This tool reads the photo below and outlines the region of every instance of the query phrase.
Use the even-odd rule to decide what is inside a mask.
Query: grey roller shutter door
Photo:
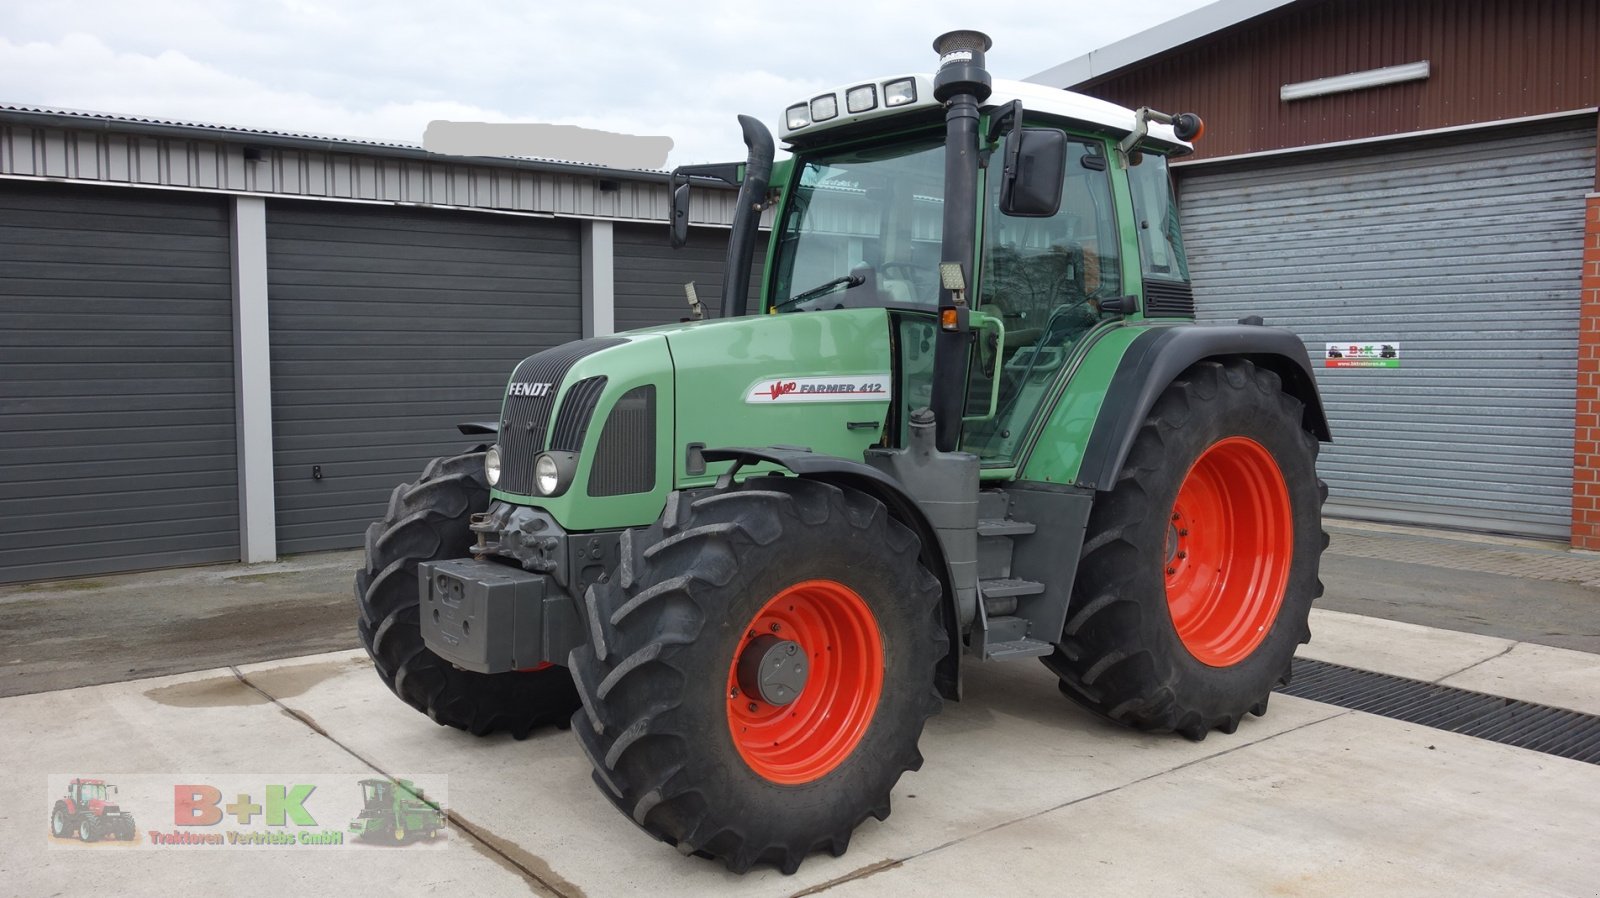
[[[1180,173],[1183,221],[1201,320],[1231,321],[1250,313],[1300,334],[1311,351],[1336,442],[1323,448],[1319,468],[1330,489],[1329,511],[1358,517],[1565,538],[1570,526],[1577,334],[1585,193],[1592,189],[1596,165],[1593,119],[1580,126],[1469,135],[1407,147],[1367,148],[1223,170],[1198,166]],[[1399,369],[1322,368],[1326,342],[1399,342]]]
[[[229,239],[225,200],[149,190],[105,189],[0,181],[0,581],[26,581],[238,559],[239,555]]]
[[[429,458],[457,453],[473,442],[456,431],[458,421],[496,420],[508,375],[524,356],[580,337],[580,251],[576,223],[523,217],[321,203],[269,203],[268,252],[278,548],[283,554],[360,545],[368,524],[382,515],[393,487],[415,479]]]
[[[689,316],[683,284],[693,280],[699,300],[706,306],[709,317],[719,312],[729,229],[692,228],[688,245],[676,250],[670,246],[667,225],[616,224],[614,231],[614,257],[615,325],[617,331],[675,323]],[[762,231],[753,258],[748,306],[753,309],[759,306],[759,288],[768,232]]]

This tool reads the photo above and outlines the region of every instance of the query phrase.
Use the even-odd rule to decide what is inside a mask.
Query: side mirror
[[[684,183],[676,185],[672,191],[671,204],[671,219],[669,223],[671,244],[675,250],[686,245],[688,239],[690,186],[686,178]]]
[[[1006,215],[1016,217],[1051,217],[1059,211],[1064,186],[1068,144],[1066,132],[1056,129],[1039,129],[1014,127],[1009,137],[1000,196],[1000,210]]]

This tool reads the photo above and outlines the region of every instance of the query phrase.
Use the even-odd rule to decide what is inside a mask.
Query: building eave
[[[1295,0],[1219,0],[1206,6],[1030,76],[1023,80],[1057,88],[1072,88],[1144,60],[1299,1]]]

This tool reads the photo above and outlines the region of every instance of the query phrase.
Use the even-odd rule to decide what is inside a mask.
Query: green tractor
[[[499,421],[461,426],[493,443],[430,464],[417,482],[400,486],[366,540],[366,566],[357,576],[361,635],[382,678],[400,698],[444,725],[517,735],[570,720],[603,795],[651,836],[740,872],[765,862],[791,873],[812,850],[842,854],[860,822],[888,816],[893,785],[923,762],[917,744],[927,718],[960,696],[965,665],[1040,658],[1070,700],[1134,729],[1199,739],[1263,712],[1307,630],[1324,545],[1316,452],[1330,434],[1303,342],[1252,317],[1234,325],[1197,325],[1167,160],[1191,152],[1199,118],[1124,108],[1072,93],[989,77],[986,35],[962,30],[938,38],[938,72],[850,83],[787,108],[781,134],[794,156],[775,165],[771,133],[742,115],[747,162],[674,171],[671,238],[682,243],[691,184],[717,178],[739,189],[718,316],[571,343],[527,357],[510,376]],[[775,210],[757,314],[747,314],[748,276],[763,211]]]
[[[399,844],[414,838],[432,839],[446,826],[446,816],[411,780],[365,779],[359,783],[362,790],[363,808],[350,826],[350,831],[363,840],[381,840]]]

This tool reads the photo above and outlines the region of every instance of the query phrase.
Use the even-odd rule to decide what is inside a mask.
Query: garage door
[[[147,190],[110,190],[0,180],[0,581],[24,581],[238,559],[239,555],[228,221],[223,200]]]
[[[698,297],[712,317],[718,313],[729,229],[693,228],[687,246],[675,250],[670,246],[667,225],[618,224],[614,228],[615,329],[621,331],[677,322],[689,316],[683,284],[693,280]],[[759,307],[759,286],[764,263],[767,232],[763,232],[753,257],[749,307]]]
[[[1196,166],[1180,173],[1184,225],[1201,319],[1230,321],[1250,313],[1297,332],[1311,348],[1336,440],[1324,449],[1319,467],[1330,488],[1329,511],[1360,517],[1566,538],[1570,524],[1577,329],[1585,193],[1592,189],[1596,162],[1593,119],[1576,128],[1545,129],[1383,149],[1372,148],[1231,169]],[[1322,367],[1326,343],[1398,347],[1392,367]]]
[[[381,515],[394,485],[414,479],[429,458],[454,453],[469,442],[454,429],[458,421],[496,419],[507,377],[524,356],[580,337],[580,251],[575,224],[522,217],[318,203],[273,203],[268,206],[268,251],[278,549],[284,553],[359,546],[368,523]]]

